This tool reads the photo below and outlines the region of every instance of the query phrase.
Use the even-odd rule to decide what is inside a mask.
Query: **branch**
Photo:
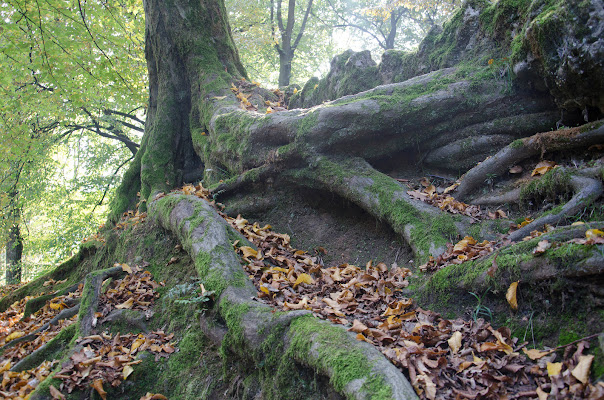
[[[118,115],[127,118],[131,119],[139,123],[144,125],[146,121],[141,120],[135,115],[130,113],[126,113],[110,109],[106,109],[102,111],[107,115]]]
[[[136,156],[134,155],[133,155],[125,161],[117,167],[117,168],[114,172],[112,177],[110,181],[105,188],[104,192],[102,197],[97,204],[96,204],[91,212],[92,215],[98,206],[102,205],[102,203],[108,191],[111,184],[112,184],[113,180],[121,168],[129,162]]]
[[[297,48],[298,45],[303,35],[308,18],[309,15],[312,7],[313,0],[309,0],[308,5],[302,24],[295,41],[292,47],[293,49]]]

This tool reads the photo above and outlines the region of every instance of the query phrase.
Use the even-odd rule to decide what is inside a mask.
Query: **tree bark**
[[[13,206],[9,215],[9,219],[8,238],[6,246],[6,272],[5,276],[7,284],[17,284],[21,282],[22,268],[23,240],[19,226],[21,210],[17,206]],[[13,202],[16,201],[17,193],[12,193]]]

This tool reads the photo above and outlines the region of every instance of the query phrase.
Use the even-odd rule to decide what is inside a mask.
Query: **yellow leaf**
[[[293,93],[294,95],[298,93],[298,89],[296,88],[295,87]]]
[[[525,348],[523,348],[523,352],[532,360],[536,360],[541,358],[551,353],[551,351],[541,351],[536,349],[532,349],[528,350]]]
[[[0,373],[10,370],[11,366],[11,362],[9,361],[5,362],[0,368]]]
[[[462,336],[461,332],[457,331],[453,333],[453,335],[448,340],[449,347],[450,347],[453,354],[457,353],[461,346],[462,342],[461,343],[462,337]]]
[[[506,293],[506,298],[510,306],[513,310],[517,310],[518,309],[517,298],[517,288],[519,281],[516,281],[511,283]]]
[[[125,366],[122,372],[123,378],[123,380],[126,380],[130,374],[134,371],[133,367],[129,365]]]
[[[261,292],[262,292],[268,295],[270,294],[270,291],[265,286],[261,286],[260,288]]]
[[[19,331],[12,333],[5,338],[5,343],[7,343],[13,340],[21,337],[25,335],[25,332]]]
[[[579,221],[577,221],[573,223],[572,222],[571,226],[576,226],[585,225],[585,222]]]
[[[133,271],[132,271],[131,267],[127,264],[124,263],[119,265],[121,266],[123,271],[127,272],[128,274],[132,274]]]
[[[604,236],[604,232],[600,230],[596,229],[590,229],[585,232],[585,235],[587,239],[591,239],[597,237],[602,237]]]
[[[248,258],[253,257],[251,258],[256,258],[258,255],[258,251],[248,246],[244,246],[240,247],[240,251],[241,250],[243,254],[243,258],[249,261]]]
[[[141,338],[137,338],[132,344],[130,351],[130,353],[132,353],[136,351],[139,347],[145,343],[145,339]]]
[[[98,393],[103,400],[106,400],[106,396],[108,394],[104,391],[103,387],[103,383],[102,379],[96,379],[91,385]]]
[[[561,362],[557,363],[553,363],[549,362],[547,364],[548,377],[549,375],[550,377],[559,375],[561,372],[562,367],[562,363]]]
[[[576,366],[571,373],[574,377],[582,383],[585,384],[589,381],[589,374],[591,365],[593,361],[594,357],[593,355],[583,355],[579,357],[579,362]]]
[[[130,298],[121,304],[117,305],[116,308],[119,309],[130,309],[133,307],[134,303],[134,298],[130,297]]]
[[[298,286],[299,284],[304,283],[308,284],[312,284],[315,282],[314,281],[311,276],[305,273],[299,274],[294,284],[294,288]]]
[[[318,89],[316,88],[320,85],[316,84],[315,84],[313,89]]]
[[[49,303],[49,307],[53,310],[61,310],[68,307],[66,305],[64,302],[60,302],[53,301],[54,299]]]
[[[556,166],[556,163],[551,161],[540,161],[542,162],[538,163],[534,170],[532,171],[531,176],[542,175],[543,175]]]
[[[476,244],[476,240],[472,237],[465,236],[463,240],[459,241],[454,247],[453,251],[456,252],[461,252],[465,251],[468,247],[469,245],[473,245]]]

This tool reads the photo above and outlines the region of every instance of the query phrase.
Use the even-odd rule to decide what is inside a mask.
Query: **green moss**
[[[333,376],[330,382],[336,390],[341,392],[347,384],[356,379],[364,379],[362,390],[372,394],[372,399],[381,400],[392,399],[392,389],[384,385],[383,379],[378,378],[370,379],[372,366],[362,352],[356,349],[352,350],[341,346],[345,341],[346,332],[342,329],[328,324],[322,323],[312,316],[304,316],[293,321],[291,325],[292,339],[288,352],[292,358],[307,357],[314,343],[321,343],[316,360],[319,368],[325,371],[329,370],[333,371]]]
[[[530,204],[557,203],[564,202],[568,200],[572,191],[570,183],[570,171],[559,168],[554,168],[546,173],[539,179],[534,180],[522,187],[520,195],[520,201],[525,205]]]
[[[515,149],[520,148],[524,146],[524,142],[523,139],[518,139],[510,143],[509,147],[513,149]]]

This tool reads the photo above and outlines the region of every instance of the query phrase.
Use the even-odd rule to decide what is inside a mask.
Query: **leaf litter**
[[[233,218],[219,211],[222,217],[234,228],[244,235],[255,247],[233,245],[242,257],[244,269],[249,275],[258,290],[257,299],[283,310],[309,310],[316,316],[347,327],[361,340],[372,344],[407,375],[421,399],[466,399],[576,398],[599,399],[604,397],[604,382],[589,382],[589,372],[593,356],[583,354],[589,347],[589,341],[581,341],[565,348],[562,355],[554,350],[528,349],[515,338],[507,326],[496,329],[482,318],[472,321],[444,319],[440,314],[421,308],[403,294],[403,289],[409,285],[407,278],[413,273],[407,268],[370,262],[363,267],[345,263],[335,267],[324,267],[320,258],[291,247],[289,235],[273,232],[270,225],[261,226],[257,223],[250,223],[240,216]],[[477,259],[497,249],[494,242],[477,243],[473,238],[467,237],[454,246],[450,245],[448,260]],[[179,191],[205,199],[220,209],[221,204],[211,201],[210,192],[201,186],[189,185]],[[508,289],[507,297],[511,307],[517,306],[516,298],[517,282]],[[591,232],[584,241],[599,241],[602,237],[599,232]]]
[[[62,382],[51,384],[50,392],[53,399],[65,399],[64,392],[70,393],[74,390],[92,387],[103,400],[107,398],[106,387],[119,385],[135,371],[133,367],[143,361],[136,356],[144,350],[154,354],[156,361],[175,352],[176,348],[172,342],[175,334],[167,334],[162,331],[157,331],[146,334],[110,334],[106,332],[77,339],[76,343],[79,349],[61,366],[61,370],[52,377]],[[62,320],[37,335],[33,340],[20,342],[13,346],[6,347],[0,358],[0,372],[2,376],[0,387],[0,397],[8,399],[27,399],[32,391],[51,374],[57,362],[44,362],[34,369],[21,372],[9,371],[12,366],[57,335],[63,328],[76,322],[77,314],[69,319]],[[116,263],[128,274],[122,279],[111,280],[99,300],[99,311],[95,313],[96,323],[103,322],[112,311],[118,309],[141,310],[148,319],[153,315],[151,308],[159,294],[154,290],[163,284],[154,281],[149,271],[143,271],[143,267]],[[33,297],[27,297],[11,305],[4,313],[0,313],[0,346],[4,345],[34,332],[53,318],[65,308],[74,306],[81,297],[83,285],[81,283],[76,291],[53,298],[45,304],[43,308],[27,318],[23,318],[25,306]],[[164,395],[148,393],[144,399],[165,399]],[[62,282],[49,280],[43,286],[51,286]]]

